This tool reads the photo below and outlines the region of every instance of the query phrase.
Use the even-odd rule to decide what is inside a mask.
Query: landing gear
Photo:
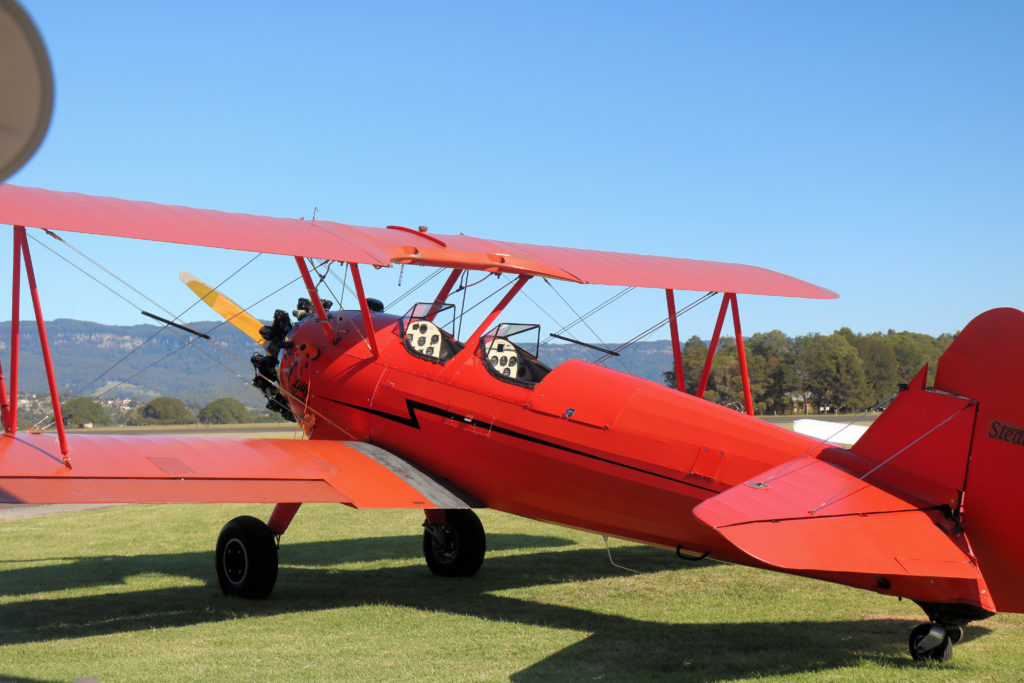
[[[276,540],[270,528],[260,520],[250,516],[240,516],[226,523],[219,536],[215,553],[216,570],[221,591],[226,595],[248,598],[266,598],[274,587],[278,570],[278,556]]]
[[[935,623],[925,623],[917,626],[911,632],[909,640],[909,646],[911,657],[915,660],[947,661],[952,657],[953,645],[962,639],[964,631],[962,626],[956,625],[946,625]]]
[[[444,511],[443,521],[432,521],[430,516],[424,524],[423,547],[426,561],[432,573],[441,577],[473,576],[481,566],[484,557],[486,541],[484,529],[477,515],[470,509],[456,509]]]

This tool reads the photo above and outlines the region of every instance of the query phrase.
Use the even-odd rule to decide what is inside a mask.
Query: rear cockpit
[[[542,379],[551,369],[538,361],[540,326],[535,324],[499,323],[482,337],[480,341],[481,356],[491,374],[501,380],[531,387]]]

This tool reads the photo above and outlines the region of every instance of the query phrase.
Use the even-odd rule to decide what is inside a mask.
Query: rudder
[[[970,322],[940,359],[935,382],[935,389],[976,399],[978,407],[971,443],[963,501],[963,525],[995,603],[1000,611],[1024,612],[1024,584],[1020,581],[1024,568],[1024,546],[1022,542],[1021,517],[1024,512],[1024,401],[1020,395],[1024,384],[1024,312],[1009,307],[986,311]]]

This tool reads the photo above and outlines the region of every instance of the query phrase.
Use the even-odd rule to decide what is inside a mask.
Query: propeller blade
[[[229,298],[206,284],[186,271],[181,271],[179,277],[200,299],[233,325],[262,346],[266,342],[259,333],[264,324],[254,317]]]

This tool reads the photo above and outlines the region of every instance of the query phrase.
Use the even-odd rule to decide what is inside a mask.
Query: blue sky
[[[1020,41],[1024,4],[995,2],[466,3],[62,2],[23,0],[51,51],[57,94],[52,128],[36,156],[9,183],[267,215],[308,216],[364,225],[429,225],[435,232],[756,264],[809,280],[841,294],[831,302],[741,296],[744,331],[829,332],[845,324],[858,331],[906,329],[934,334],[957,330],[986,308],[1024,304],[1019,248],[1024,220],[1024,49]],[[69,235],[75,245],[177,314],[193,301],[176,274],[185,268],[214,285],[250,258],[247,254]],[[146,319],[33,243],[46,315],[125,324]],[[633,293],[594,325],[608,340],[624,340],[665,314],[661,294]],[[224,289],[246,305],[296,276],[293,262],[264,256]],[[370,290],[387,302],[425,274],[408,268],[398,290],[396,269],[371,274]],[[718,306],[709,303],[681,320],[684,335],[709,335]],[[581,312],[615,292],[562,284],[559,289]],[[559,321],[569,321],[569,310],[536,281],[525,290]],[[253,310],[260,317],[294,305],[294,287]],[[525,301],[505,318],[554,324]],[[0,302],[9,301],[9,278],[0,278]]]

